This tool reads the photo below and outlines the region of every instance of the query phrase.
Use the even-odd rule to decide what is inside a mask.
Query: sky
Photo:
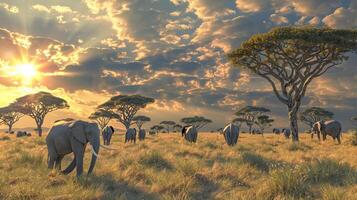
[[[214,121],[206,129],[216,129],[225,125],[234,117],[234,112],[240,107],[248,105],[263,106],[272,110],[271,114],[275,120],[274,127],[288,127],[286,107],[276,98],[267,82],[254,74],[234,67],[228,62],[226,54],[237,47],[254,34],[268,32],[272,27],[294,25],[326,26],[333,28],[357,28],[357,1],[353,0],[80,0],[76,1],[70,0],[0,0],[0,106],[5,106],[20,96],[39,91],[48,91],[67,100],[70,105],[70,109],[53,112],[46,118],[45,125],[49,127],[55,119],[67,117],[86,119],[96,106],[106,101],[112,96],[120,94],[139,94],[155,98],[156,102],[138,113],[150,116],[153,124],[165,120],[173,120],[177,122],[183,117],[201,115]],[[341,65],[327,72],[324,76],[313,81],[308,90],[301,109],[311,106],[320,106],[335,113],[335,118],[342,122],[344,129],[356,127],[349,119],[357,114],[357,55],[351,54],[349,60]],[[25,117],[15,127],[34,126],[33,120]]]

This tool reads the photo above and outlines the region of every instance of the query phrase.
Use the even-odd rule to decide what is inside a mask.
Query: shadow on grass
[[[100,188],[104,193],[102,197],[100,199],[112,200],[117,199],[129,199],[127,200],[134,199],[132,200],[139,199],[160,199],[157,195],[143,191],[143,190],[136,187],[132,186],[128,183],[124,181],[119,181],[112,178],[114,177],[110,174],[107,174],[99,176],[93,175],[79,179],[78,182],[81,186],[85,187],[96,188]]]
[[[214,194],[219,188],[217,184],[216,184],[207,177],[204,175],[198,173],[194,175],[194,179],[199,187],[200,188],[196,191],[190,194],[191,199],[214,199]]]
[[[139,164],[143,165],[145,167],[150,167],[159,170],[165,169],[168,170],[172,170],[173,168],[172,164],[168,161],[158,152],[154,151],[146,154],[142,156],[140,156],[139,160]]]
[[[240,155],[242,156],[242,160],[244,163],[248,163],[250,165],[263,172],[267,172],[266,173],[273,169],[277,169],[282,168],[289,166],[290,165],[284,162],[267,159],[260,155],[252,152],[244,152]]]

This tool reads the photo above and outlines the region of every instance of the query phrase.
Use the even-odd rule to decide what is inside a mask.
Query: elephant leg
[[[74,158],[67,168],[66,169],[61,172],[66,175],[72,172],[76,166],[76,157],[74,157]]]
[[[49,155],[48,158],[48,167],[49,169],[53,169],[55,162],[55,158],[53,158],[53,157]]]
[[[81,176],[83,172],[83,162],[84,150],[79,150],[77,153],[76,157],[75,155],[76,159],[76,163],[77,177]]]
[[[55,162],[55,168],[59,170],[61,170],[61,162],[63,158],[63,156],[58,156]]]
[[[340,134],[339,136],[338,134],[337,139],[339,144],[341,144]]]
[[[317,135],[319,142],[321,140],[320,133],[318,131]]]

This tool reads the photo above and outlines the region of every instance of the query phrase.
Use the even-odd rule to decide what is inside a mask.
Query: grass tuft
[[[348,184],[353,184],[357,183],[357,174],[355,170],[349,165],[345,163],[340,163],[336,161],[329,159],[325,159],[321,160],[317,160],[311,164],[305,165],[305,172],[309,181],[316,184],[327,183],[334,185],[340,185],[340,186]]]
[[[275,170],[271,173],[271,177],[268,189],[271,191],[271,196],[272,194],[275,198],[276,197],[280,195],[287,196],[295,198],[306,197],[309,195],[309,186],[306,181],[306,177],[297,170],[293,168],[288,168],[284,169]]]
[[[351,143],[353,146],[357,146],[357,131],[355,132],[353,132],[352,135],[351,139]]]

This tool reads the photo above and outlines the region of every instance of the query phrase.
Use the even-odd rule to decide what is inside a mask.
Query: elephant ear
[[[76,121],[72,123],[69,126],[71,129],[73,137],[77,140],[84,144],[85,143],[87,143],[87,140],[85,130],[85,126],[84,128],[85,124],[81,121]]]
[[[113,127],[111,125],[110,127],[112,131],[113,134],[115,131]]]

